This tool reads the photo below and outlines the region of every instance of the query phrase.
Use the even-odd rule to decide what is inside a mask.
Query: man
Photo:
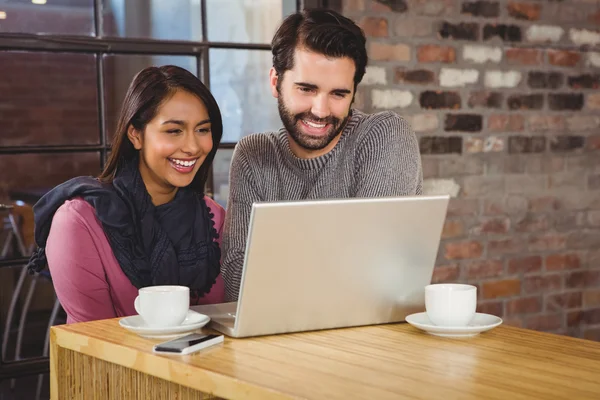
[[[253,202],[264,201],[415,195],[422,194],[422,172],[418,142],[408,123],[393,112],[383,112],[369,115],[351,108],[357,87],[364,75],[367,62],[366,41],[363,31],[349,19],[329,10],[307,10],[287,17],[277,31],[272,42],[273,67],[270,71],[270,83],[273,97],[277,98],[280,117],[284,126],[280,131],[247,136],[238,143],[234,152],[230,172],[230,193],[224,231],[223,246],[224,256],[222,270],[228,301],[237,301],[241,278],[249,220]]]

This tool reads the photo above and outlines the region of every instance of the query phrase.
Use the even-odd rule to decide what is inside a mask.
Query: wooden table
[[[307,399],[444,399],[600,399],[600,343],[503,326],[473,338],[452,339],[430,336],[406,324],[383,325],[244,339],[225,339],[224,343],[188,356],[165,356],[152,354],[152,344],[161,341],[144,339],[121,328],[116,319],[53,327],[51,333],[51,399],[200,399],[213,397],[247,399],[302,398]]]

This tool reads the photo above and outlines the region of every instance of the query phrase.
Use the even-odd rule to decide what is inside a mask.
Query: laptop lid
[[[234,327],[232,336],[241,337],[403,321],[407,315],[424,309],[424,288],[431,280],[449,200],[449,196],[415,196],[365,199],[319,200],[255,203],[251,214],[244,265]]]

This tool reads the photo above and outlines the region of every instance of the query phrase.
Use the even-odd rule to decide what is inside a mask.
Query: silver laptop
[[[210,327],[232,337],[244,337],[396,322],[403,321],[407,315],[424,310],[424,288],[431,280],[449,200],[449,196],[418,196],[368,199],[319,200],[254,203],[252,210],[238,302],[191,307],[196,311],[211,317]]]

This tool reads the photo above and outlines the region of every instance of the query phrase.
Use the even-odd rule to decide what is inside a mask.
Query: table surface
[[[92,322],[52,327],[51,338],[53,344],[224,398],[266,399],[271,398],[344,399],[350,398],[383,399],[413,398],[418,399],[454,398],[459,399],[600,399],[600,343],[506,326],[501,326],[472,338],[454,339],[431,336],[405,323],[309,332],[241,339],[225,338],[224,343],[187,356],[158,355],[152,352],[152,345],[162,341],[142,338],[120,327],[117,318]]]

